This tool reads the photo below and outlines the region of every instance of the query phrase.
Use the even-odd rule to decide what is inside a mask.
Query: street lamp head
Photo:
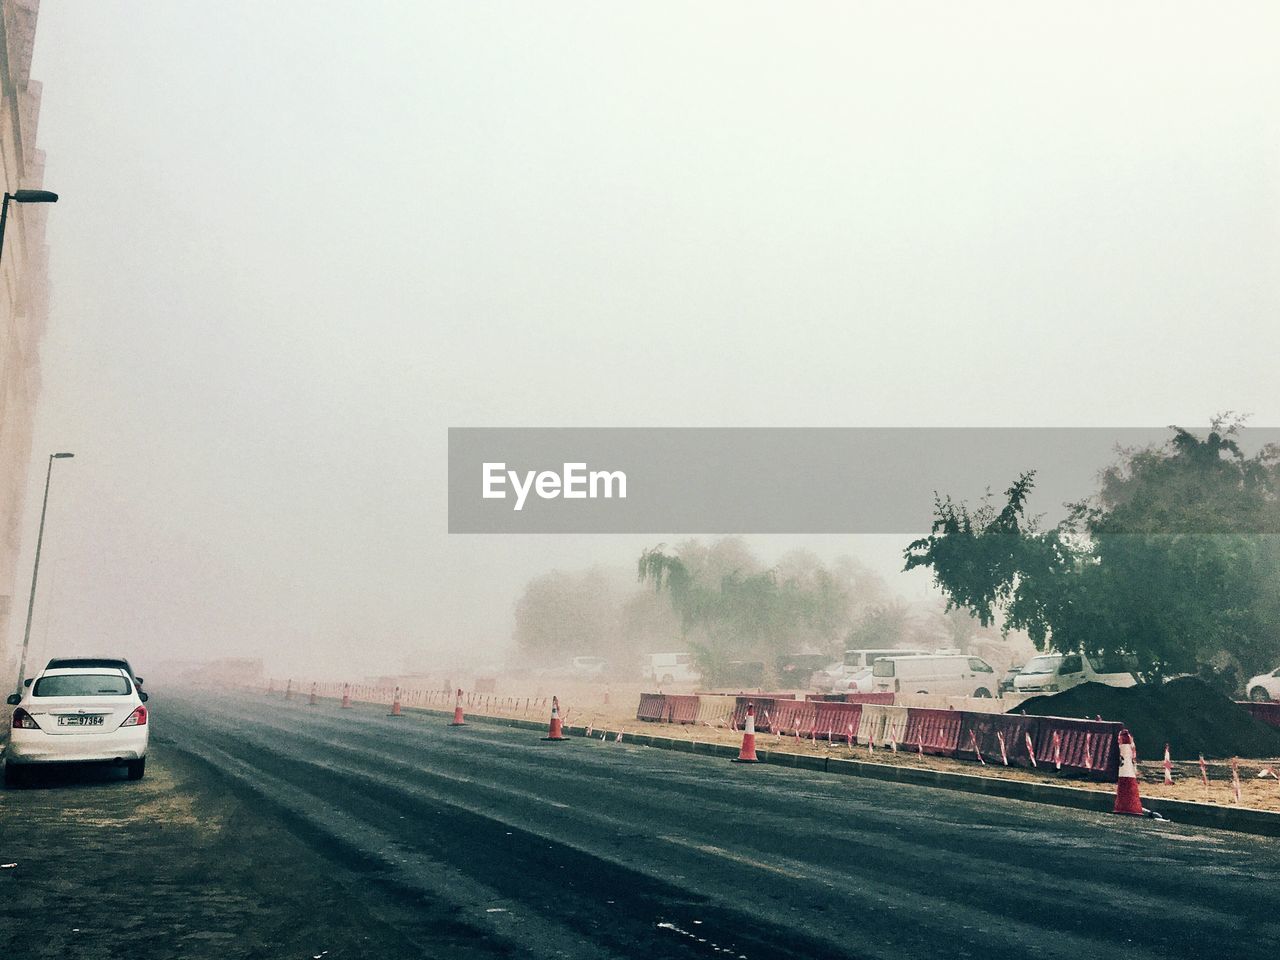
[[[70,458],[74,457],[74,454],[69,452],[59,452],[51,455],[52,458],[62,459],[63,458]]]
[[[27,189],[21,189],[10,195],[12,199],[20,203],[48,203],[57,202],[59,198],[57,194],[50,191]]]

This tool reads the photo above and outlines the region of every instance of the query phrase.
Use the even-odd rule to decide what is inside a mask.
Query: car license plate
[[[59,725],[68,726],[99,726],[103,725],[104,719],[103,715],[76,715],[74,716],[63,716],[59,717]]]

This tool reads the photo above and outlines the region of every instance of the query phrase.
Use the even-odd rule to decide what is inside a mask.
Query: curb
[[[762,763],[835,775],[850,776],[956,791],[1110,814],[1115,800],[1111,793],[1066,786],[893,765],[760,749],[756,753]],[[1215,828],[1263,836],[1280,837],[1280,814],[1251,808],[1238,808],[1173,799],[1143,798],[1144,807],[1177,824]],[[648,747],[723,758],[736,758],[739,750],[731,745],[623,732],[624,742]],[[517,729],[546,730],[546,722],[468,714],[468,719]],[[453,712],[407,706],[408,711],[450,718]],[[585,726],[564,726],[565,734],[580,738],[585,735]],[[593,727],[593,733],[613,739],[617,731]]]

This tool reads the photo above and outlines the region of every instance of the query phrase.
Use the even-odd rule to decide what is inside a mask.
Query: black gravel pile
[[[1165,744],[1169,742],[1172,759],[1195,760],[1201,753],[1207,758],[1280,758],[1280,731],[1253,719],[1246,709],[1194,678],[1180,678],[1164,684],[1143,684],[1127,689],[1089,682],[1059,694],[1034,697],[1010,712],[1032,715],[1110,720],[1124,723],[1134,738],[1140,760],[1162,759]]]

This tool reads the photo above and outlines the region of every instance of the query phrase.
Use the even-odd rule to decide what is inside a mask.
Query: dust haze
[[[269,672],[387,673],[423,664],[504,664],[516,648],[517,606],[531,580],[603,568],[625,602],[640,554],[663,537],[447,536],[445,451],[448,426],[1104,426],[1202,422],[1218,409],[1247,409],[1256,424],[1280,424],[1274,365],[1280,346],[1279,66],[1271,44],[1280,16],[1272,3],[1156,4],[1050,9],[1020,5],[653,3],[623,10],[586,3],[513,4],[230,2],[218,5],[104,1],[43,5],[32,74],[44,83],[40,141],[48,156],[44,183],[63,198],[48,214],[52,302],[14,597],[24,598],[48,453],[75,451],[54,469],[32,655],[125,650],[136,662],[260,656]],[[746,537],[762,570],[801,549],[832,568],[847,556],[881,583],[877,604],[941,605],[923,573],[901,574],[904,537]],[[8,650],[22,641],[15,598]]]

